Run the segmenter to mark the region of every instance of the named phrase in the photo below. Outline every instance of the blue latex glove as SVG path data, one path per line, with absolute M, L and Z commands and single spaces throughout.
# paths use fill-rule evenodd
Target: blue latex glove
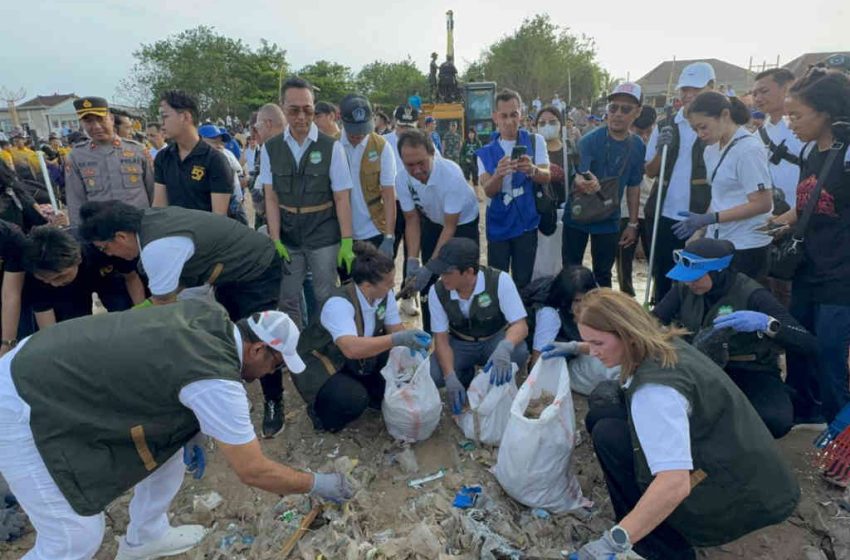
M 193 440 L 184 446 L 183 451 L 183 461 L 186 466 L 186 470 L 192 474 L 194 479 L 201 479 L 204 475 L 206 463 L 204 448 Z
M 391 339 L 393 346 L 405 346 L 411 349 L 412 352 L 418 350 L 426 350 L 430 347 L 431 341 L 431 336 L 427 333 L 418 329 L 406 329 L 408 330 L 397 331 L 391 335 Z
M 553 342 L 548 344 L 542 348 L 542 359 L 548 359 L 563 357 L 567 359 L 570 359 L 579 355 L 580 353 L 580 342 L 576 341 L 572 341 L 568 342 Z
M 500 341 L 488 360 L 484 367 L 484 371 L 490 373 L 490 384 L 498 386 L 508 382 L 512 377 L 511 354 L 514 348 L 514 344 L 507 340 Z
M 467 402 L 467 397 L 466 390 L 454 372 L 445 377 L 445 384 L 447 391 L 447 398 L 454 415 L 460 415 L 464 407 Z
M 424 266 L 416 270 L 415 277 L 415 282 L 416 290 L 420 292 L 424 290 L 427 286 L 433 275 L 430 269 Z
M 747 333 L 756 332 L 763 332 L 767 331 L 770 320 L 770 316 L 760 312 L 744 310 L 746 311 L 738 311 L 715 318 L 714 323 L 714 328 L 730 328 L 738 332 L 743 332 Z
M 687 212 L 680 212 L 677 214 L 685 219 L 676 223 L 672 229 L 673 233 L 680 239 L 688 239 L 698 230 L 704 227 L 715 223 L 715 213 L 711 213 L 699 214 Z

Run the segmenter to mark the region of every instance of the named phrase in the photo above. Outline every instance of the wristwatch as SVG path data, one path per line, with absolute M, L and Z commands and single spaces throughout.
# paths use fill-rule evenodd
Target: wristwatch
M 619 525 L 615 525 L 609 532 L 611 536 L 611 539 L 620 550 L 622 552 L 629 550 L 631 546 L 630 538 L 627 530 Z
M 777 320 L 771 317 L 768 322 L 767 328 L 765 332 L 766 335 L 772 337 L 776 335 L 779 331 L 781 327 L 781 323 Z
M 639 227 L 640 223 L 638 222 L 629 222 L 627 225 L 628 229 L 629 228 L 637 229 Z

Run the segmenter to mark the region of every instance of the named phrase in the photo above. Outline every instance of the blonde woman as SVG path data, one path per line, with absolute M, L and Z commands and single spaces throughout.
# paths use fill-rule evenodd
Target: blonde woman
M 577 553 L 580 560 L 598 560 L 633 549 L 648 560 L 695 559 L 695 547 L 719 545 L 766 526 L 780 522 L 793 512 L 800 498 L 799 487 L 766 428 L 747 399 L 723 371 L 708 358 L 679 338 L 683 331 L 663 328 L 632 297 L 607 289 L 597 289 L 584 296 L 577 320 L 582 339 L 590 346 L 590 352 L 608 367 L 621 366 L 621 401 L 625 406 L 625 414 L 594 417 L 594 395 L 607 387 L 601 386 L 592 394 L 588 424 L 597 457 L 603 469 L 618 524 L 598 539 L 587 544 Z

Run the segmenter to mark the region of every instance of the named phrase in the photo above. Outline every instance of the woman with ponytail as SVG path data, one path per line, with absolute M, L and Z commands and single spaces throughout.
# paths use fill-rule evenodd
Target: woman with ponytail
M 684 219 L 674 226 L 674 233 L 681 239 L 687 239 L 702 227 L 708 226 L 706 237 L 731 241 L 737 249 L 730 268 L 756 279 L 764 277 L 767 271 L 767 255 L 771 237 L 758 230 L 769 217 L 772 209 L 771 177 L 769 173 L 767 155 L 763 144 L 744 127 L 750 119 L 750 112 L 741 101 L 716 92 L 703 92 L 693 101 L 688 110 L 688 120 L 700 139 L 706 144 L 704 155 L 708 180 L 711 187 L 711 206 L 706 214 L 683 213 Z

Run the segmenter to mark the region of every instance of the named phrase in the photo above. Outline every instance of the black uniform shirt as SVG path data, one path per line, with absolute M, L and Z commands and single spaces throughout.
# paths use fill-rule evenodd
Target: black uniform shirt
M 225 156 L 200 139 L 197 144 L 184 160 L 180 161 L 179 148 L 176 142 L 159 151 L 155 159 L 155 182 L 166 186 L 169 205 L 212 212 L 212 193 L 233 194 L 233 172 Z

